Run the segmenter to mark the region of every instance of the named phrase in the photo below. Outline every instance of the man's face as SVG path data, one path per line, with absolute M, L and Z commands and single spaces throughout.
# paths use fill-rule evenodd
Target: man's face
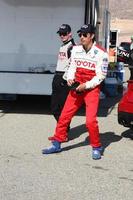
M 89 33 L 79 33 L 80 40 L 82 45 L 85 46 L 87 46 L 92 43 L 92 38 L 93 40 L 94 35 Z
M 64 33 L 59 33 L 60 38 L 62 42 L 66 42 L 66 41 L 70 40 L 71 36 L 71 33 L 66 33 L 68 32 Z

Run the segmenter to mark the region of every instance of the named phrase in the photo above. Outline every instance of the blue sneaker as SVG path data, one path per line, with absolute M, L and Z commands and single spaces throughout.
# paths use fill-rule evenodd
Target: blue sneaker
M 92 158 L 96 160 L 101 159 L 102 154 L 103 156 L 103 151 L 104 151 L 103 147 L 95 147 L 97 148 L 93 147 L 92 152 Z
M 42 154 L 48 154 L 57 153 L 61 151 L 61 143 L 57 141 L 52 141 L 52 146 L 51 146 L 48 148 L 46 148 L 42 150 Z

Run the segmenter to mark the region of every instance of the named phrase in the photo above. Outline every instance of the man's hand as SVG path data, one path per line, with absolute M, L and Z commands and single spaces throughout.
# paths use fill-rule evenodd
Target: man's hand
M 71 86 L 74 82 L 74 80 L 70 79 L 67 81 L 68 86 Z
M 86 87 L 85 83 L 83 83 L 79 85 L 76 89 L 77 92 L 81 92 L 85 91 Z

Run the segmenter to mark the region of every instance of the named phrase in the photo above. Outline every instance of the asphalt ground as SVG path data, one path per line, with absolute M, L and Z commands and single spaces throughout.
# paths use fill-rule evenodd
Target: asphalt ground
M 88 135 L 85 125 L 85 112 L 83 107 L 73 119 L 71 125 L 71 129 L 69 133 L 69 142 L 62 144 L 63 151 L 61 153 L 49 155 L 42 155 L 40 150 L 50 145 L 50 143 L 47 138 L 53 134 L 56 123 L 53 117 L 50 113 L 50 97 L 28 96 L 21 96 L 15 101 L 0 101 L 0 199 L 3 200 L 82 200 L 131 200 L 133 197 L 133 140 L 127 137 L 131 130 L 118 124 L 117 119 L 117 106 L 122 94 L 115 97 L 108 97 L 100 101 L 98 116 L 101 138 L 103 145 L 105 148 L 104 155 L 101 160 L 93 160 L 91 156 L 91 148 L 89 144 Z

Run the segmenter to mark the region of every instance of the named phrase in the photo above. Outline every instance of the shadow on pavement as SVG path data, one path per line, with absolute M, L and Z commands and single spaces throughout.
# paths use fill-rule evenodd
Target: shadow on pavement
M 68 136 L 69 134 L 69 140 L 72 140 L 77 138 L 84 133 L 87 132 L 86 125 L 84 124 L 82 124 L 80 125 L 70 129 Z
M 0 103 L 0 109 L 1 113 L 14 113 L 37 114 L 46 114 L 50 115 L 51 113 L 50 105 L 51 99 L 51 97 L 50 96 L 46 96 L 40 95 L 42 96 L 30 95 L 18 95 L 18 96 L 17 100 L 13 101 L 7 101 L 1 100 Z M 104 99 L 100 100 L 98 113 L 98 117 L 106 117 L 114 108 L 119 101 L 121 97 L 121 95 L 119 95 L 115 97 L 108 97 Z M 83 105 L 76 114 L 76 115 L 81 116 L 85 116 L 85 106 Z
M 50 107 L 51 98 L 50 96 L 46 96 L 40 95 L 42 96 L 30 95 L 18 95 L 17 99 L 14 101 L 7 101 L 1 100 L 0 103 L 0 107 L 1 113 L 15 113 L 22 114 L 20 113 L 31 114 L 51 114 Z
M 117 135 L 113 132 L 106 132 L 101 134 L 101 139 L 103 147 L 106 148 L 112 143 L 120 141 L 122 138 L 122 136 Z
M 104 99 L 101 99 L 100 102 L 99 106 L 98 115 L 100 117 L 105 117 L 109 115 L 115 107 L 116 105 L 120 100 L 122 96 L 120 93 L 119 95 L 118 95 L 114 97 L 108 97 Z
M 104 148 L 106 148 L 112 143 L 120 141 L 122 138 L 122 136 L 117 135 L 116 136 L 114 132 L 104 132 L 106 133 L 102 133 L 101 136 L 101 141 Z M 89 145 L 89 137 L 86 137 L 85 140 L 79 143 L 67 146 L 67 147 L 62 148 L 62 151 L 66 151 L 76 148 L 80 148 L 78 147 Z M 71 138 L 70 136 L 70 140 L 74 139 L 80 136 L 82 133 L 79 133 L 79 128 L 77 134 L 76 132 L 76 137 L 74 138 L 75 137 Z M 81 129 L 83 128 L 82 126 Z
M 122 137 L 131 139 L 132 141 L 133 139 L 133 130 L 129 129 L 125 131 L 121 134 Z

